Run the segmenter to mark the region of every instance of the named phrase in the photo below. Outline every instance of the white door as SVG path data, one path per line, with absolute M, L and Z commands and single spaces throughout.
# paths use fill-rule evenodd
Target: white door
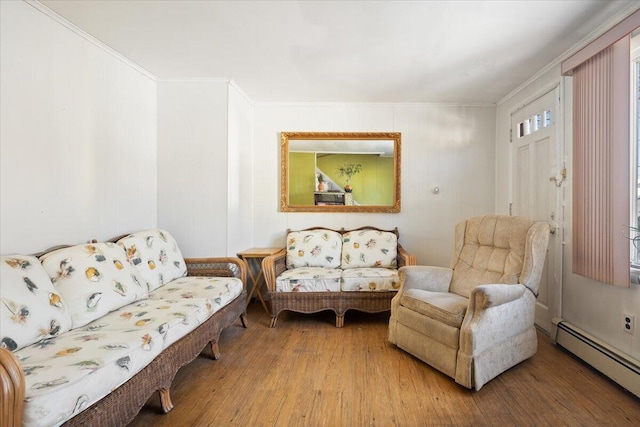
M 551 229 L 550 240 L 537 300 L 535 320 L 537 325 L 546 331 L 551 332 L 553 318 L 558 309 L 562 274 L 562 245 L 559 226 L 560 204 L 560 189 L 564 180 L 561 153 L 558 146 L 557 123 L 559 87 L 549 92 L 513 113 L 511 117 L 511 214 L 523 216 L 536 220 L 549 222 Z

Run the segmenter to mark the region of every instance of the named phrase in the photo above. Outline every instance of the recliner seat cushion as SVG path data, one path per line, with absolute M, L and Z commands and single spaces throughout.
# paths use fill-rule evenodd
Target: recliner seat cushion
M 457 294 L 446 292 L 435 292 L 418 289 L 408 289 L 402 295 L 400 302 L 401 306 L 448 325 L 456 328 L 460 328 L 468 305 L 468 299 Z

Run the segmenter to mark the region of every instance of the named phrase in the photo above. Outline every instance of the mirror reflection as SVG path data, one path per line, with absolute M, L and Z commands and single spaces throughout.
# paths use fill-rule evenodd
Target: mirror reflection
M 287 212 L 319 211 L 362 212 L 400 212 L 400 133 L 349 133 L 281 132 L 281 210 Z

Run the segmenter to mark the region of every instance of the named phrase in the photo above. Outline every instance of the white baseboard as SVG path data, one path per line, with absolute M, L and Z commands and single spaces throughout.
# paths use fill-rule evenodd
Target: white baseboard
M 557 328 L 556 343 L 569 351 L 636 396 L 640 397 L 640 362 L 622 353 L 603 342 L 563 320 L 557 318 L 552 321 Z

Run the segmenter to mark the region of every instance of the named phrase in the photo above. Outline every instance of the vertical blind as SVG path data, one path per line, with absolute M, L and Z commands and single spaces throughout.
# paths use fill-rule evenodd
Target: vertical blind
M 573 166 L 573 272 L 605 283 L 629 287 L 629 242 L 624 236 L 623 227 L 629 224 L 630 189 L 629 184 L 629 102 L 630 86 L 629 35 L 600 51 L 573 69 Z

